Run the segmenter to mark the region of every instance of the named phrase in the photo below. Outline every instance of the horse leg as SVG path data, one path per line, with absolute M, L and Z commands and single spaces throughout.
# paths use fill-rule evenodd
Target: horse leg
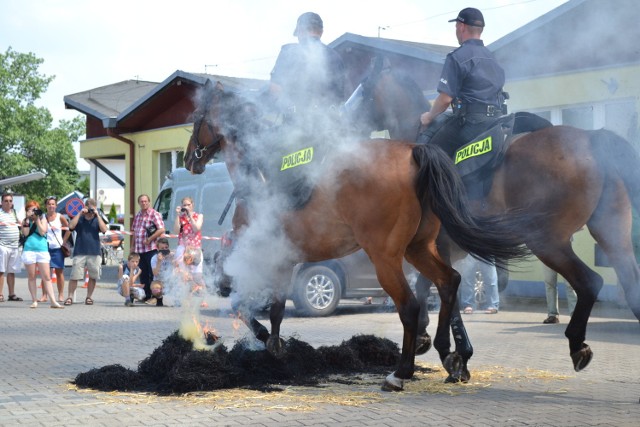
M 268 329 L 257 320 L 254 316 L 252 310 L 243 305 L 238 305 L 234 304 L 232 308 L 236 312 L 238 316 L 243 322 L 249 328 L 256 338 L 262 342 L 266 345 L 268 340 L 270 336 Z
M 473 348 L 463 323 L 462 317 L 460 314 L 459 300 L 456 298 L 451 315 L 451 331 L 454 338 L 456 351 L 453 355 L 448 356 L 451 365 L 447 370 L 450 376 L 444 381 L 448 383 L 455 382 L 468 382 L 471 377 L 468 367 L 468 362 L 473 354 Z
M 400 362 L 396 371 L 386 377 L 382 387 L 382 391 L 402 391 L 405 380 L 412 378 L 414 371 L 416 340 L 418 323 L 419 305 L 405 278 L 402 268 L 402 259 L 390 259 L 389 257 L 375 256 L 370 256 L 376 269 L 376 273 L 381 286 L 394 302 L 404 330 Z
M 455 344 L 455 353 L 450 353 L 450 345 L 443 351 L 446 355 L 445 359 L 448 365 L 447 370 L 451 374 L 444 382 L 468 382 L 471 376 L 467 366 L 469 360 L 473 354 L 473 348 L 471 344 L 462 319 L 460 315 L 459 302 L 456 297 L 456 301 L 452 311 L 450 320 L 451 324 L 451 332 L 453 336 Z M 421 355 L 427 352 L 432 346 L 432 340 L 426 329 L 429 323 L 427 300 L 429 292 L 432 282 L 421 274 L 419 274 L 416 284 L 416 294 L 418 302 L 420 306 L 420 310 L 416 348 L 416 355 Z
M 268 337 L 266 344 L 267 351 L 276 358 L 282 358 L 285 354 L 285 342 L 280 336 L 280 327 L 284 317 L 286 301 L 286 293 L 279 290 L 275 290 L 273 296 L 270 308 L 270 313 L 271 333 Z M 287 282 L 280 281 L 276 283 L 285 283 Z
M 624 291 L 626 300 L 635 317 L 640 320 L 640 269 L 634 255 L 631 233 L 632 218 L 628 198 L 624 195 L 618 194 L 617 203 L 609 203 L 605 206 L 599 206 L 597 214 L 588 224 L 591 234 L 601 247 L 615 270 L 618 280 Z M 625 210 L 620 207 L 624 203 L 628 206 Z M 613 207 L 608 209 L 608 205 Z
M 406 255 L 407 260 L 419 270 L 422 274 L 432 279 L 438 290 L 441 301 L 441 305 L 434 346 L 438 352 L 443 365 L 449 374 L 446 382 L 466 382 L 471 378 L 467 367 L 467 363 L 473 353 L 473 350 L 460 315 L 456 296 L 461 276 L 453 269 L 442 262 L 435 252 L 435 245 L 428 246 L 426 252 L 423 242 L 412 244 L 408 249 Z M 449 328 L 451 328 L 456 345 L 456 351 L 452 353 Z
M 420 309 L 418 319 L 418 328 L 417 333 L 415 354 L 420 355 L 425 354 L 432 346 L 432 341 L 431 336 L 427 333 L 427 328 L 430 322 L 428 310 L 428 300 L 432 283 L 425 277 L 421 274 L 419 274 L 415 284 L 416 296 Z
M 548 266 L 562 275 L 576 292 L 577 296 L 577 303 L 570 321 L 565 331 L 565 335 L 569 341 L 570 354 L 575 370 L 579 371 L 585 368 L 594 356 L 590 348 L 585 342 L 587 323 L 599 292 L 603 284 L 603 279 L 576 256 L 568 240 L 554 247 L 552 242 L 548 242 L 543 254 L 533 250 L 534 254 Z

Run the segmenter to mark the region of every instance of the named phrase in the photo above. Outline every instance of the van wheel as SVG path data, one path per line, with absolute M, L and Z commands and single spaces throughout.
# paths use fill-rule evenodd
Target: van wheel
M 342 287 L 340 280 L 333 270 L 325 266 L 314 266 L 304 270 L 297 275 L 294 283 L 292 299 L 296 308 L 302 315 L 309 316 L 327 316 L 332 314 L 336 309 L 341 297 Z

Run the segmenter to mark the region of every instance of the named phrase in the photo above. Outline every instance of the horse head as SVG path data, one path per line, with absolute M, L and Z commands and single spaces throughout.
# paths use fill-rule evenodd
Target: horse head
M 345 105 L 351 123 L 358 123 L 358 128 L 367 135 L 373 131 L 388 130 L 391 139 L 415 141 L 418 131 L 420 114 L 429 110 L 430 106 L 418 85 L 409 75 L 393 68 L 387 58 L 381 57 L 374 57 L 365 76 Z
M 223 85 L 219 82 L 214 84 L 211 80 L 207 80 L 200 94 L 198 105 L 193 114 L 194 120 L 193 130 L 184 157 L 186 168 L 196 175 L 204 172 L 206 164 L 221 151 L 242 150 L 241 143 L 245 135 L 257 132 L 257 111 L 254 104 L 245 100 L 238 95 L 230 91 L 225 91 Z
M 221 94 L 223 90 L 222 85 L 218 83 L 214 85 L 211 80 L 207 80 L 200 94 L 196 109 L 193 114 L 193 130 L 187 146 L 184 158 L 185 167 L 194 174 L 200 174 L 204 172 L 206 163 L 213 158 L 216 154 L 222 150 L 222 140 L 224 136 L 216 125 L 213 112 L 216 108 L 220 101 Z

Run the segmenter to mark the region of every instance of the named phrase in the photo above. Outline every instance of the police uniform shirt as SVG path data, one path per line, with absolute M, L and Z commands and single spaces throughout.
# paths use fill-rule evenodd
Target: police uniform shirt
M 327 106 L 341 102 L 344 97 L 345 68 L 341 57 L 332 49 L 324 45 L 319 39 L 311 38 L 302 43 L 283 45 L 271 74 L 271 82 L 277 84 L 282 87 L 290 103 L 300 108 L 314 104 L 314 106 Z
M 505 81 L 505 74 L 493 55 L 484 45 L 482 40 L 476 39 L 469 39 L 456 49 L 447 55 L 437 90 L 447 94 L 453 98 L 458 98 L 465 104 L 486 104 L 498 106 L 502 104 L 501 94 Z

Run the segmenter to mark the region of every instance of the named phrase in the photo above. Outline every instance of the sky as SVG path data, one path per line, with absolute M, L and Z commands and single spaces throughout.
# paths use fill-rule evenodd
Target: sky
M 365 36 L 456 46 L 454 24 L 447 21 L 456 17 L 459 10 L 472 5 L 483 12 L 486 24 L 483 36 L 486 45 L 568 1 L 564 0 L 452 0 L 444 2 L 417 0 L 209 0 L 182 0 L 178 2 L 162 2 L 147 0 L 112 0 L 108 2 L 89 0 L 3 0 L 0 16 L 0 48 L 3 53 L 10 47 L 21 54 L 31 52 L 45 61 L 40 68 L 41 73 L 55 78 L 38 104 L 49 109 L 56 125 L 60 119 L 71 119 L 81 113 L 64 109 L 64 96 L 131 79 L 161 82 L 177 70 L 241 77 L 268 79 L 281 45 L 297 41 L 292 35 L 298 15 L 307 11 L 317 12 L 324 20 L 323 42 L 329 43 L 347 32 Z

